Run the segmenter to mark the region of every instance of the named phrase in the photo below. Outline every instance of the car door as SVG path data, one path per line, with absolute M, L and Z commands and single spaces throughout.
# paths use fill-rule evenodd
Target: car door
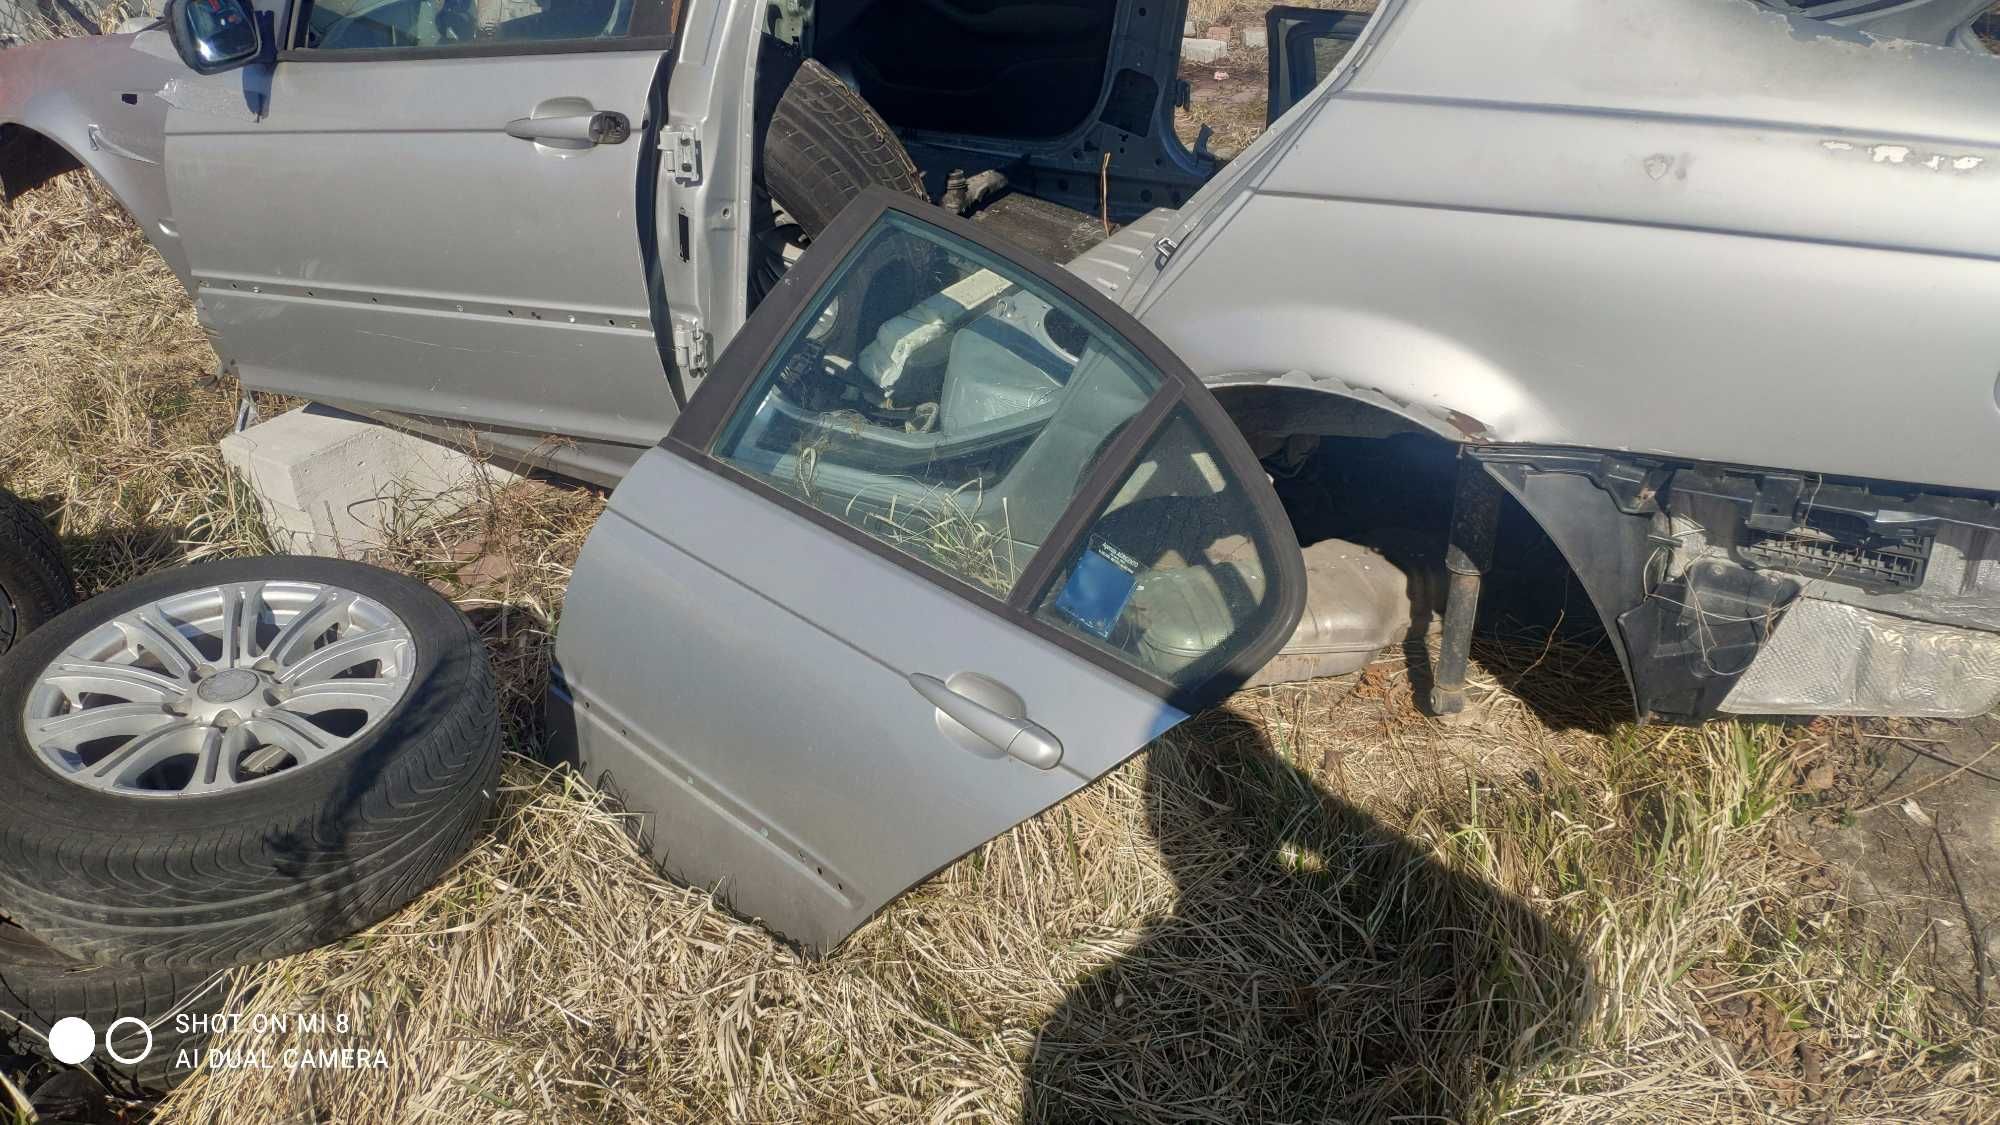
M 671 434 L 624 478 L 582 551 L 566 598 L 550 709 L 563 755 L 637 814 L 663 867 L 812 949 L 828 949 L 895 896 L 991 837 L 1071 795 L 1263 665 L 1296 627 L 1305 582 L 1297 544 L 1265 474 L 1226 415 L 1184 366 L 1131 318 L 1074 278 L 941 211 L 877 189 L 850 205 L 732 340 Z
M 1272 7 L 1266 14 L 1268 91 L 1267 124 L 1275 121 L 1340 66 L 1373 17 L 1373 12 L 1348 12 L 1280 5 Z
M 173 223 L 187 252 L 203 319 L 245 385 L 365 409 L 380 409 L 504 430 L 649 447 L 678 412 L 652 328 L 640 247 L 650 189 L 646 106 L 669 45 L 667 0 L 304 0 L 294 7 L 278 62 L 169 86 L 166 159 Z

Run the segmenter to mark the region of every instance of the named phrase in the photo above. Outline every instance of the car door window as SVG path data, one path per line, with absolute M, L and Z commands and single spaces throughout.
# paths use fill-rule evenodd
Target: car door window
M 705 453 L 793 505 L 943 577 L 967 595 L 1017 614 L 1028 627 L 1140 676 L 1166 693 L 1208 680 L 1263 638 L 1281 608 L 1269 594 L 1279 564 L 1269 509 L 1243 481 L 1256 462 L 1222 449 L 1228 422 L 1185 373 L 1170 377 L 1171 358 L 1138 346 L 1065 285 L 898 205 L 888 207 L 820 279 L 787 278 L 806 287 L 768 315 L 785 322 L 718 421 Z
M 1273 121 L 1340 68 L 1373 17 L 1370 12 L 1346 12 L 1278 5 L 1267 12 L 1268 121 Z
M 307 50 L 464 49 L 517 46 L 545 43 L 577 45 L 581 41 L 620 40 L 630 34 L 657 34 L 666 31 L 664 13 L 653 19 L 650 9 L 663 6 L 651 0 L 473 0 L 313 0 L 306 8 L 300 46 Z
M 1211 675 L 1270 608 L 1268 592 L 1274 554 L 1266 528 L 1249 518 L 1245 493 L 1186 410 L 1177 411 L 1149 442 L 1112 501 L 1075 546 L 1036 609 L 1038 619 L 1175 685 L 1192 683 Z
M 715 450 L 718 456 L 864 533 L 1003 599 L 1013 591 L 1027 560 L 1065 509 L 1100 452 L 1149 401 L 1162 382 L 1157 372 L 1108 330 L 1073 312 L 1066 299 L 1016 272 L 991 253 L 891 214 L 849 257 L 769 365 Z

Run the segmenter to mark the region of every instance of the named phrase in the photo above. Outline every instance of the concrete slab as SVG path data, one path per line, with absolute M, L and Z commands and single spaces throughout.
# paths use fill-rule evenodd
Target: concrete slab
M 1261 50 L 1267 49 L 1268 43 L 1268 30 L 1263 26 L 1245 27 L 1243 34 L 1243 43 L 1246 48 Z
M 481 463 L 461 451 L 318 404 L 310 404 L 225 437 L 220 444 L 223 458 L 257 497 L 276 546 L 291 553 L 353 558 L 386 542 L 385 531 L 417 511 L 435 519 L 450 515 L 477 499 L 483 489 L 512 483 L 516 475 Z
M 1220 40 L 1204 38 L 1183 38 L 1181 56 L 1184 61 L 1199 65 L 1213 63 L 1225 58 L 1228 52 L 1228 44 Z

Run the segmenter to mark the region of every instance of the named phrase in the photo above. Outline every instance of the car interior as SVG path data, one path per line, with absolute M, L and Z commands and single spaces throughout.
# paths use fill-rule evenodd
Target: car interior
M 1082 124 L 1097 106 L 1117 5 L 1096 0 L 918 0 L 890 5 L 859 0 L 823 0 L 815 6 L 814 53 L 896 127 L 1022 138 L 1059 137 Z
M 303 47 L 318 49 L 376 49 L 406 47 L 447 47 L 460 44 L 588 39 L 622 35 L 633 13 L 630 0 L 346 0 L 313 0 L 305 10 Z
M 954 175 L 998 177 L 1004 188 L 991 193 L 992 209 L 1027 229 L 1016 241 L 1048 249 L 1053 260 L 1066 260 L 1080 249 L 1057 233 L 1064 223 L 1101 231 L 1101 216 L 1123 223 L 1159 206 L 1178 206 L 1214 172 L 1215 161 L 1190 151 L 1163 121 L 1162 104 L 1179 96 L 1174 66 L 1183 5 L 1144 0 L 814 0 L 798 48 L 853 88 L 894 129 L 924 176 L 933 199 L 944 198 Z M 1038 211 L 1008 214 L 1026 199 L 1044 204 Z

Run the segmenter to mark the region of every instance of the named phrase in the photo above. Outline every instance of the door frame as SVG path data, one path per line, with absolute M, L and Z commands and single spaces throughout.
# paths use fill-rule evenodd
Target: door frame
M 1382 6 L 1372 13 L 1278 5 L 1267 10 L 1265 20 L 1267 39 L 1267 101 L 1266 124 L 1274 123 L 1284 112 L 1305 99 L 1325 78 L 1321 78 L 1291 98 L 1291 79 L 1295 77 L 1291 45 L 1284 37 L 1285 25 L 1291 22 L 1293 33 L 1305 32 L 1309 38 L 1344 39 L 1356 45 L 1392 0 L 1384 0 Z M 1349 22 L 1356 23 L 1353 35 L 1333 34 L 1334 30 Z M 1335 72 L 1347 65 L 1344 58 Z
M 659 446 L 897 566 L 912 570 L 968 602 L 1122 678 L 1190 713 L 1217 702 L 1260 670 L 1290 639 L 1305 604 L 1306 576 L 1295 533 L 1264 470 L 1234 422 L 1189 368 L 1148 330 L 1085 281 L 1018 248 L 967 220 L 886 188 L 873 187 L 849 204 L 815 243 L 815 250 L 800 260 L 746 322 Z M 1105 448 L 1005 600 L 940 569 L 914 563 L 910 556 L 713 455 L 710 449 L 829 280 L 848 263 L 863 237 L 889 212 L 905 216 L 996 255 L 1083 308 L 1108 334 L 1126 341 L 1162 376 L 1162 385 Z M 1177 686 L 1041 620 L 1034 611 L 1059 577 L 1061 568 L 1125 482 L 1134 461 L 1178 407 L 1186 410 L 1207 436 L 1267 532 L 1278 573 L 1266 584 L 1277 599 L 1257 636 L 1224 665 L 1190 687 Z

